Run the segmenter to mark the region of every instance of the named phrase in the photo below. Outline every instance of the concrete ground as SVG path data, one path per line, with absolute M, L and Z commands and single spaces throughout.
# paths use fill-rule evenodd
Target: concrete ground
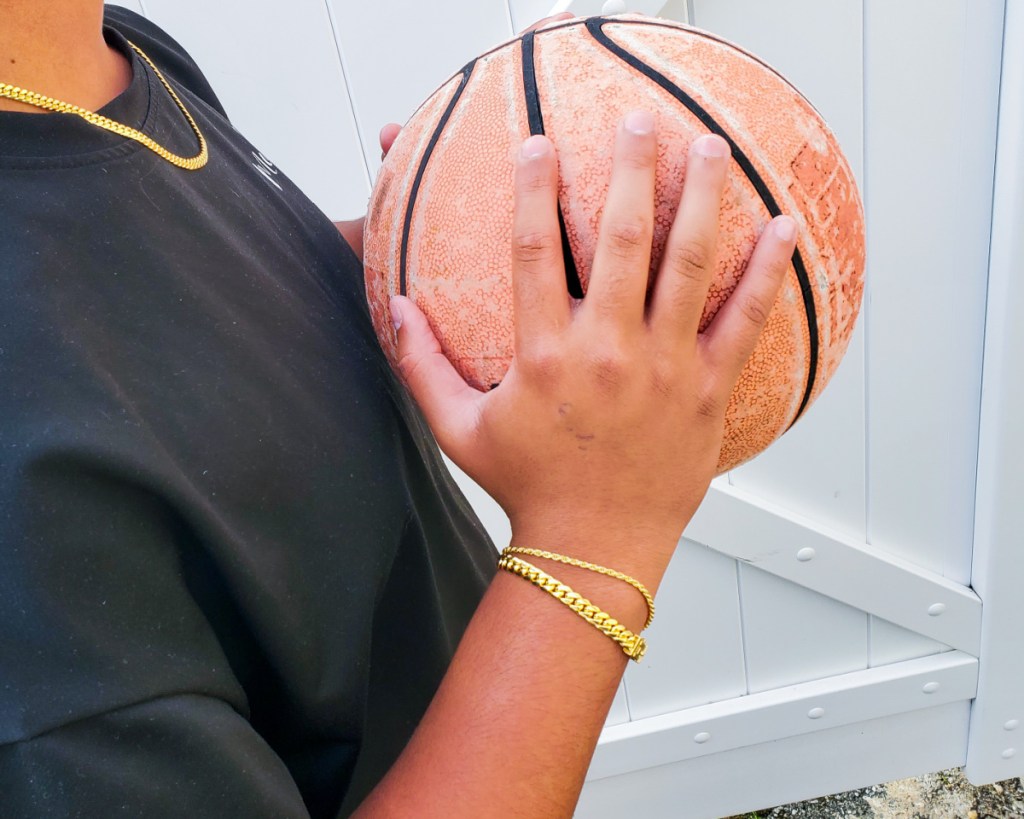
M 1012 779 L 998 784 L 976 787 L 967 782 L 959 768 L 917 778 L 903 780 L 799 803 L 765 809 L 729 818 L 734 819 L 1024 819 L 1024 788 L 1020 779 Z

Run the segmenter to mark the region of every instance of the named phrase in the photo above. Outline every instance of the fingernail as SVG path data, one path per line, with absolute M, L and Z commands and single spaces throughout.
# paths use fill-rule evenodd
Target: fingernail
M 652 133 L 654 129 L 655 119 L 652 113 L 645 111 L 634 111 L 627 114 L 624 120 L 624 126 L 626 130 L 635 135 L 643 136 Z
M 774 219 L 774 229 L 777 237 L 783 241 L 788 242 L 792 241 L 795 237 L 797 228 L 795 220 L 791 217 L 783 215 Z
M 396 332 L 402 327 L 403 317 L 397 298 L 392 297 L 389 303 L 390 311 L 394 328 Z
M 545 137 L 541 135 L 535 135 L 528 138 L 521 146 L 521 154 L 524 159 L 531 160 L 537 159 L 546 156 L 550 153 L 551 149 L 550 141 Z
M 705 157 L 712 158 L 722 158 L 730 155 L 730 147 L 726 140 L 719 136 L 712 134 L 707 134 L 697 139 L 694 143 L 694 149 L 696 153 Z

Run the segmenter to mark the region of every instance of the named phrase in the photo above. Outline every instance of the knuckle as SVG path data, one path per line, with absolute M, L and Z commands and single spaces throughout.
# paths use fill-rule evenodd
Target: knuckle
M 767 266 L 767 274 L 771 282 L 776 285 L 781 283 L 790 267 L 791 263 L 791 257 L 784 255 L 773 259 Z
M 633 170 L 648 171 L 654 168 L 656 163 L 656 152 L 644 144 L 639 149 L 626 152 L 619 161 L 628 168 Z
M 662 398 L 671 398 L 676 392 L 678 375 L 675 368 L 660 357 L 653 362 L 650 375 L 651 388 L 656 395 Z
M 766 304 L 761 298 L 748 294 L 740 298 L 738 306 L 741 312 L 751 324 L 761 326 L 766 322 L 771 311 L 771 306 Z
M 538 231 L 533 231 L 515 235 L 513 241 L 513 256 L 517 261 L 527 263 L 539 261 L 553 256 L 559 243 L 555 236 L 549 233 Z
M 712 266 L 712 255 L 709 251 L 707 242 L 696 239 L 692 239 L 670 246 L 668 252 L 669 256 L 668 261 L 670 269 L 688 278 L 703 279 Z
M 606 344 L 591 354 L 587 362 L 589 372 L 596 383 L 604 388 L 616 389 L 622 385 L 627 378 L 630 368 L 628 356 L 619 346 L 612 344 Z
M 644 251 L 648 249 L 652 230 L 651 226 L 647 220 L 637 219 L 621 219 L 613 222 L 609 225 L 606 234 L 608 245 L 612 251 L 621 256 L 633 256 L 639 251 Z
M 715 420 L 724 415 L 725 409 L 723 402 L 714 391 L 708 389 L 704 389 L 697 392 L 694 404 L 694 410 L 699 418 L 711 420 Z
M 555 345 L 544 343 L 535 343 L 522 355 L 521 367 L 525 375 L 540 381 L 553 381 L 558 379 L 562 373 L 563 359 L 560 348 Z
M 520 181 L 520 187 L 523 193 L 534 194 L 552 189 L 552 181 L 548 175 L 536 173 L 531 173 L 523 176 Z
M 403 379 L 406 383 L 410 383 L 414 381 L 417 373 L 424 363 L 424 356 L 411 352 L 407 352 L 400 355 L 397 361 L 397 367 Z

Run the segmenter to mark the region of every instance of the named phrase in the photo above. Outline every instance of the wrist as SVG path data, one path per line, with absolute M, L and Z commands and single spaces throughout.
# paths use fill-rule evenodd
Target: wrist
M 565 524 L 546 524 L 537 518 L 529 521 L 514 521 L 510 546 L 549 551 L 608 568 L 626 574 L 642 583 L 654 595 L 680 539 L 686 521 L 672 527 L 643 524 L 615 528 Z M 606 589 L 639 603 L 640 613 L 647 611 L 643 596 L 627 584 L 588 570 L 539 558 L 527 557 L 529 561 L 560 579 L 571 578 L 587 589 Z M 572 581 L 565 579 L 567 585 L 573 585 Z
M 499 568 L 509 573 L 520 577 L 549 595 L 619 646 L 625 655 L 639 662 L 646 650 L 646 643 L 639 633 L 643 627 L 632 629 L 624 622 L 611 614 L 572 587 L 566 584 L 520 556 L 525 553 L 536 552 L 536 556 L 561 562 L 572 561 L 577 567 L 609 574 L 617 579 L 643 589 L 642 594 L 649 599 L 647 591 L 635 581 L 620 574 L 610 573 L 605 569 L 565 557 L 535 550 L 515 549 L 511 547 L 503 552 L 498 564 Z M 653 600 L 650 600 L 649 619 L 653 617 Z

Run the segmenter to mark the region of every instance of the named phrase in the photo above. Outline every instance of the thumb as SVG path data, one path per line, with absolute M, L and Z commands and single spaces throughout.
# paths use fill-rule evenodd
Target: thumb
M 396 295 L 391 298 L 390 306 L 397 337 L 397 367 L 403 380 L 417 402 L 441 447 L 457 462 L 475 423 L 478 402 L 485 394 L 470 387 L 444 354 L 426 316 L 409 298 Z

